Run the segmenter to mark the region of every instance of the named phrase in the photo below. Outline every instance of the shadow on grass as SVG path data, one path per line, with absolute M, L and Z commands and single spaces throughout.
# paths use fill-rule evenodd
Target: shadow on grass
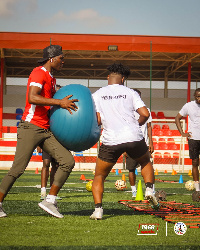
M 40 208 L 39 209 L 38 203 L 41 201 L 35 202 L 37 201 L 12 200 L 9 200 L 5 201 L 3 206 L 5 210 L 5 211 L 8 215 L 14 215 L 37 216 L 43 216 L 47 214 L 47 213 Z M 63 215 L 84 216 L 90 216 L 94 210 L 94 206 L 93 202 L 84 202 L 86 203 L 78 202 L 59 202 L 58 205 L 60 211 Z M 133 210 L 129 208 L 123 207 L 120 204 L 111 202 L 111 203 L 106 202 L 105 205 L 104 211 L 105 219 L 107 219 L 110 217 L 120 216 L 127 215 L 139 215 L 142 213 Z

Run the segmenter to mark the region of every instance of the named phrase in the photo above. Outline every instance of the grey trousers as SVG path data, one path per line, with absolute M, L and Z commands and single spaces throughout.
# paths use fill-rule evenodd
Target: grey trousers
M 54 158 L 59 164 L 58 168 L 55 175 L 53 184 L 61 188 L 69 176 L 75 164 L 74 159 L 70 151 L 69 151 L 59 143 L 50 130 L 43 129 L 29 122 L 21 121 L 19 124 L 17 134 L 17 143 L 15 157 L 13 164 L 9 171 L 3 179 L 0 186 L 0 192 L 6 195 L 9 191 L 17 178 L 19 178 L 24 172 L 32 156 L 33 152 L 38 145 L 46 152 Z

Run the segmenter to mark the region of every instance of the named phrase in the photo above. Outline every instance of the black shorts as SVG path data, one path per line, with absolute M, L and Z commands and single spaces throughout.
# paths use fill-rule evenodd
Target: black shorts
M 47 152 L 43 151 L 42 152 L 42 160 L 45 160 L 46 159 L 50 161 L 51 162 L 55 162 L 55 159 L 50 156 Z
M 137 161 L 133 159 L 128 155 L 127 154 L 126 161 L 126 169 L 128 169 L 130 171 L 135 171 L 136 168 L 140 166 L 140 165 Z M 149 151 L 149 154 L 150 159 L 151 161 L 152 157 L 150 153 Z
M 200 151 L 200 140 L 197 140 L 189 139 L 188 142 L 189 149 L 189 153 L 190 159 L 199 159 Z
M 145 142 L 144 137 L 141 141 L 131 142 L 124 143 L 110 146 L 102 144 L 100 147 L 98 157 L 99 158 L 104 161 L 107 162 L 112 163 L 116 163 L 119 157 L 125 152 L 134 159 L 136 159 L 140 157 L 146 153 L 148 149 L 148 148 Z

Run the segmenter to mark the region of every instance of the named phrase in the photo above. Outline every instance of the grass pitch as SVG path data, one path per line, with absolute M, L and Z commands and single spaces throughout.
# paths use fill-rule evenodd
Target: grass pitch
M 105 191 L 103 201 L 104 215 L 102 221 L 95 221 L 88 219 L 94 209 L 92 193 L 87 191 L 85 187 L 87 182 L 80 180 L 82 174 L 88 179 L 93 179 L 93 172 L 72 172 L 68 180 L 63 187 L 59 194 L 62 200 L 58 202 L 59 211 L 64 215 L 64 219 L 58 219 L 51 216 L 38 207 L 40 200 L 40 174 L 36 174 L 31 171 L 26 171 L 15 183 L 4 202 L 3 207 L 8 215 L 8 217 L 0 218 L 0 249 L 79 249 L 174 249 L 199 249 L 199 244 L 200 228 L 188 228 L 184 235 L 176 235 L 174 231 L 174 224 L 168 223 L 160 218 L 153 215 L 148 215 L 134 210 L 118 203 L 119 200 L 132 200 L 128 178 L 128 172 L 124 172 L 127 182 L 127 189 L 124 191 L 117 191 L 114 185 L 115 181 L 122 178 L 122 174 L 110 173 L 105 183 Z M 184 203 L 189 203 L 199 207 L 200 202 L 193 202 L 191 196 L 193 191 L 186 191 L 184 183 L 175 183 L 155 181 L 156 190 L 164 190 L 167 194 L 167 201 L 174 201 Z M 146 224 L 159 224 L 159 229 L 156 235 L 138 235 L 138 228 L 141 223 Z M 178 182 L 181 174 L 173 175 L 161 173 L 156 178 L 162 180 L 174 181 Z M 145 186 L 142 178 L 139 172 L 137 180 L 142 180 L 143 193 L 145 190 Z M 192 179 L 186 174 L 182 174 L 184 182 Z M 0 171 L 0 181 L 3 177 L 7 171 Z

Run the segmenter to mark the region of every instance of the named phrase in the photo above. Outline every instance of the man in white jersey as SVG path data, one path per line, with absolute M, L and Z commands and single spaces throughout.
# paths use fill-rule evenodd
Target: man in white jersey
M 124 152 L 128 153 L 130 157 L 137 160 L 141 166 L 141 172 L 143 176 L 146 187 L 146 196 L 155 208 L 159 208 L 159 205 L 153 193 L 154 171 L 149 157 L 148 148 L 145 142 L 140 126 L 146 122 L 149 116 L 149 113 L 138 93 L 131 89 L 123 86 L 125 77 L 128 77 L 130 70 L 121 64 L 113 64 L 107 68 L 110 73 L 108 77 L 108 86 L 102 88 L 95 92 L 93 96 L 96 107 L 98 122 L 100 126 L 101 123 L 103 127 L 102 138 L 102 144 L 100 147 L 99 153 L 96 164 L 95 175 L 93 183 L 92 190 L 95 206 L 95 210 L 90 217 L 92 219 L 102 219 L 103 214 L 102 201 L 105 179 L 119 158 Z M 138 112 L 140 116 L 138 120 L 134 117 L 134 111 Z
M 129 171 L 129 181 L 131 186 L 132 196 L 132 197 L 136 197 L 137 192 L 136 183 L 136 178 L 135 169 L 140 166 L 139 165 L 137 161 L 133 159 L 125 153 L 124 155 L 126 156 L 126 169 L 130 170 Z M 149 112 L 149 117 L 145 124 L 141 126 L 141 129 L 146 143 L 149 148 L 149 151 L 150 159 L 152 159 L 151 155 L 154 151 L 154 149 L 152 137 L 152 127 L 151 125 L 152 119 L 150 110 L 147 108 Z M 139 115 L 136 111 L 135 113 L 134 111 L 136 119 L 139 119 Z M 141 93 L 138 89 L 134 89 L 140 96 L 141 98 Z M 155 193 L 154 183 L 153 186 L 153 192 Z
M 199 169 L 198 171 L 199 165 L 200 144 L 200 88 L 197 88 L 194 93 L 194 96 L 195 100 L 187 103 L 184 105 L 177 115 L 175 119 L 176 125 L 178 129 L 182 136 L 188 138 L 189 152 L 190 159 L 192 159 L 192 173 L 195 184 L 194 184 L 196 191 L 200 191 L 199 178 Z M 180 121 L 183 117 L 187 116 L 188 114 L 188 132 L 183 132 Z

